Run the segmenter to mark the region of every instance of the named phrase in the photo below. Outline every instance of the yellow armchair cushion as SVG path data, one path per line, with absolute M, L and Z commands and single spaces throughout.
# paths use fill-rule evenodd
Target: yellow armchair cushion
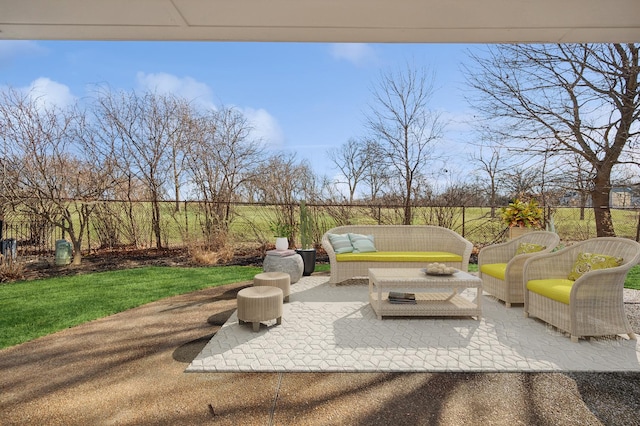
M 574 283 L 574 281 L 567 279 L 559 279 L 548 279 L 532 280 L 528 281 L 526 286 L 528 290 L 557 301 L 569 305 L 570 303 L 570 297 L 571 289 Z
M 336 260 L 340 262 L 355 262 L 359 261 L 378 262 L 462 262 L 462 256 L 453 253 L 445 252 L 420 252 L 414 251 L 408 252 L 400 251 L 396 252 L 382 251 L 377 252 L 359 253 L 344 253 L 336 255 Z
M 482 273 L 498 279 L 504 280 L 506 271 L 507 263 L 498 263 L 494 264 L 484 264 L 479 268 Z

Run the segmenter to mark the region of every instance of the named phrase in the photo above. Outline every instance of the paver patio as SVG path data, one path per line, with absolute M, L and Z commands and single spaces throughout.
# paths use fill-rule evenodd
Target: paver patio
M 486 424 L 510 426 L 515 424 L 566 425 L 638 424 L 640 409 L 640 372 L 599 373 L 584 372 L 522 373 L 299 373 L 289 372 L 185 374 L 184 370 L 234 312 L 236 294 L 247 282 L 202 290 L 161 300 L 71 328 L 0 351 L 0 417 L 3 425 L 45 424 L 50 425 L 156 424 L 179 425 L 296 425 L 363 424 L 371 426 L 431 424 L 457 426 L 463 424 Z
M 487 372 L 552 372 L 557 371 L 640 372 L 640 343 L 620 336 L 593 339 L 572 343 L 568 336 L 538 320 L 524 317 L 522 307 L 507 308 L 491 296 L 484 295 L 482 321 L 471 318 L 422 318 L 378 320 L 369 303 L 366 285 L 330 285 L 326 276 L 305 277 L 291 287 L 290 303 L 285 303 L 282 324 L 275 327 L 275 321 L 263 323 L 257 334 L 245 325 L 239 325 L 235 312 L 187 368 L 188 372 Z

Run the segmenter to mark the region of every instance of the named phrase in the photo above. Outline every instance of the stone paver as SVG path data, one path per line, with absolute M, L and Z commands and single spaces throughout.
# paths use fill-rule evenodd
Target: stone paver
M 303 277 L 291 290 L 290 302 L 284 305 L 282 325 L 275 325 L 275 321 L 264 322 L 257 333 L 239 325 L 235 312 L 187 368 L 187 372 L 233 372 L 244 371 L 267 372 L 528 372 L 562 371 L 640 372 L 640 343 L 620 336 L 593 339 L 572 343 L 567 335 L 538 320 L 524 317 L 522 307 L 508 308 L 490 296 L 484 295 L 482 321 L 471 318 L 386 318 L 380 322 L 368 302 L 367 287 L 363 285 L 330 286 L 326 276 Z

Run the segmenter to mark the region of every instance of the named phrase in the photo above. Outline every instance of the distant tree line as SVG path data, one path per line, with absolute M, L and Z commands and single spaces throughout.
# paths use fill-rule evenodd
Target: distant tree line
M 591 201 L 599 236 L 614 235 L 608 198 L 614 181 L 620 184 L 637 181 L 640 104 L 640 62 L 637 44 L 577 44 L 573 45 L 496 45 L 482 53 L 470 54 L 473 64 L 466 67 L 469 101 L 478 115 L 474 123 L 479 141 L 470 142 L 468 151 L 442 153 L 441 141 L 448 122 L 431 104 L 434 91 L 434 72 L 412 65 L 382 74 L 374 89 L 363 131 L 329 153 L 339 178 L 315 174 L 310 164 L 291 155 L 267 150 L 266 142 L 254 137 L 251 124 L 241 111 L 232 107 L 198 108 L 189 100 L 174 95 L 98 88 L 88 100 L 66 107 L 49 104 L 30 93 L 9 88 L 0 92 L 0 134 L 2 138 L 0 212 L 10 210 L 34 216 L 65 231 L 74 247 L 74 263 L 81 262 L 80 248 L 90 219 L 96 221 L 106 236 L 117 226 L 135 245 L 141 232 L 134 205 L 143 199 L 151 204 L 151 226 L 157 248 L 162 248 L 163 200 L 175 200 L 173 214 L 179 214 L 181 199 L 204 200 L 202 244 L 213 251 L 225 244 L 230 225 L 236 218 L 233 202 L 246 201 L 278 204 L 275 222 L 294 231 L 298 220 L 293 206 L 301 201 L 331 203 L 331 215 L 342 223 L 350 223 L 350 205 L 360 199 L 374 205 L 402 205 L 402 223 L 411 224 L 416 218 L 411 206 L 499 206 L 514 198 L 536 198 L 544 206 L 556 205 L 567 192 L 578 193 L 583 209 Z M 474 171 L 463 175 L 447 166 L 450 156 L 465 156 Z M 103 200 L 121 200 L 116 205 Z

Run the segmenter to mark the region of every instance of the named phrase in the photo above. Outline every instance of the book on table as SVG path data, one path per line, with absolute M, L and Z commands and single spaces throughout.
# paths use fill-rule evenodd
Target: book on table
M 416 299 L 414 293 L 393 292 L 389 292 L 388 299 L 390 303 L 407 304 L 416 304 Z

